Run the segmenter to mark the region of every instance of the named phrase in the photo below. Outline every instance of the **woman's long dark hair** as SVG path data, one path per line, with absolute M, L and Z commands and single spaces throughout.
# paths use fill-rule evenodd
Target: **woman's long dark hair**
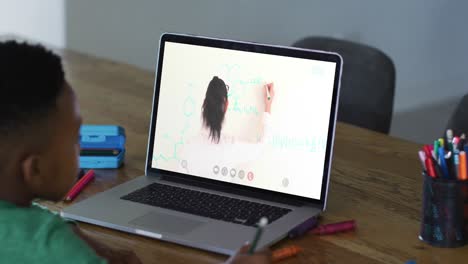
M 211 138 L 212 142 L 219 143 L 221 130 L 225 114 L 225 104 L 227 100 L 227 89 L 226 85 L 223 80 L 215 76 L 210 82 L 208 86 L 202 108 L 202 113 L 203 123 L 205 127 L 209 128 L 210 132 L 209 137 Z

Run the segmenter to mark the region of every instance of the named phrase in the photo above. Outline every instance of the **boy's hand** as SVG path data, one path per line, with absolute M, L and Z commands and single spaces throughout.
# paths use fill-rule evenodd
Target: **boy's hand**
M 248 250 L 250 246 L 249 244 L 246 244 L 234 255 L 229 259 L 226 262 L 226 264 L 265 264 L 272 263 L 272 259 L 271 252 L 267 249 L 255 252 L 252 256 L 248 254 Z

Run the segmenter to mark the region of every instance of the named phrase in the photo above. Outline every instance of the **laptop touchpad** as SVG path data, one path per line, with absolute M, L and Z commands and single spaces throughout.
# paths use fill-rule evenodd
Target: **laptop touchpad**
M 205 223 L 200 221 L 199 221 L 177 216 L 167 214 L 163 213 L 151 212 L 133 220 L 128 223 L 134 225 L 147 230 L 154 230 L 154 232 L 166 233 L 170 233 L 179 235 L 183 235 L 188 233 Z

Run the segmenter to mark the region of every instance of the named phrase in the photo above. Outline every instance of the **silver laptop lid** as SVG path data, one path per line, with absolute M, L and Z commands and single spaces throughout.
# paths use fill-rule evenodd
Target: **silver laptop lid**
M 161 38 L 155 82 L 146 167 L 146 175 L 163 175 L 181 180 L 211 184 L 217 188 L 246 192 L 253 192 L 266 198 L 270 197 L 299 200 L 318 205 L 321 209 L 325 209 L 332 156 L 342 63 L 339 54 L 293 48 L 177 34 L 163 34 Z

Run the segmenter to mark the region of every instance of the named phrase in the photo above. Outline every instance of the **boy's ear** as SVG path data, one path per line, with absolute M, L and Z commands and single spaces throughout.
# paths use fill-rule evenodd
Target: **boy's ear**
M 21 169 L 24 181 L 30 191 L 35 194 L 37 193 L 36 191 L 41 189 L 42 183 L 41 171 L 40 164 L 40 160 L 39 156 L 35 155 L 29 155 L 21 164 Z

